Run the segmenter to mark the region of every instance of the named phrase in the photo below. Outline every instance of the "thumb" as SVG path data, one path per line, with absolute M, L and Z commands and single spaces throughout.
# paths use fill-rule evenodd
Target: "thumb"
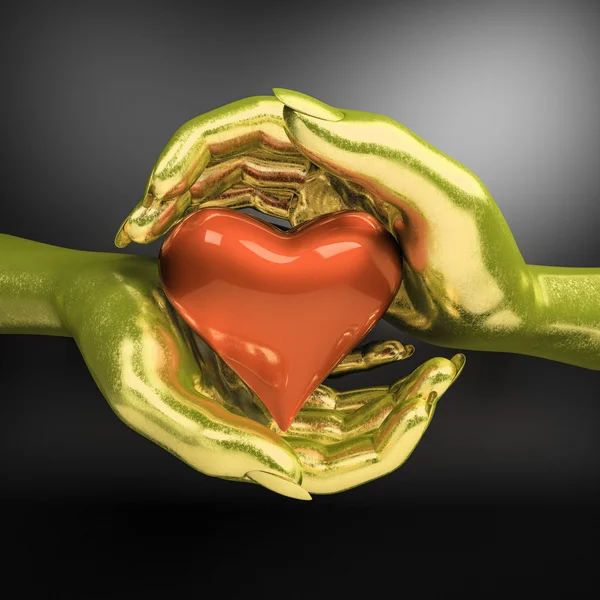
M 360 183 L 370 188 L 374 184 L 386 184 L 390 178 L 389 168 L 393 167 L 393 163 L 385 160 L 398 153 L 394 146 L 398 143 L 396 129 L 399 125 L 389 118 L 366 112 L 335 108 L 300 92 L 275 87 L 274 94 L 285 105 L 283 113 L 286 131 L 293 144 L 313 162 L 325 170 L 343 179 Z
M 287 135 L 297 149 L 319 167 L 344 181 L 358 184 L 376 199 L 378 216 L 400 243 L 405 260 L 416 272 L 421 272 L 427 264 L 427 253 L 425 248 L 428 237 L 428 226 L 422 214 L 423 204 L 433 197 L 432 186 L 424 179 L 418 159 L 425 156 L 418 138 L 397 122 L 387 117 L 365 112 L 330 107 L 322 102 L 299 92 L 277 88 L 273 92 L 284 105 L 283 116 Z
M 430 262 L 430 241 L 435 235 L 439 247 L 456 247 L 457 231 L 469 230 L 469 235 L 478 236 L 471 221 L 465 226 L 465 208 L 477 207 L 481 201 L 488 203 L 490 196 L 479 179 L 465 167 L 452 159 L 391 118 L 366 112 L 334 108 L 301 93 L 277 88 L 273 91 L 284 106 L 283 115 L 286 132 L 292 143 L 315 164 L 342 180 L 358 184 L 374 198 L 378 214 L 401 245 L 405 260 L 415 272 L 422 273 Z M 470 256 L 471 246 L 464 246 L 469 248 L 465 255 L 465 260 Z M 437 230 L 433 235 L 430 230 L 433 225 Z

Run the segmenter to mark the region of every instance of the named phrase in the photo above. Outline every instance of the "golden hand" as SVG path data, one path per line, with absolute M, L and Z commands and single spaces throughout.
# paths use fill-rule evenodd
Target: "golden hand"
M 227 479 L 258 483 L 279 493 L 299 499 L 310 499 L 309 493 L 336 493 L 377 478 L 398 468 L 413 451 L 431 420 L 437 402 L 461 371 L 464 359 L 460 354 L 451 361 L 440 357 L 429 361 L 392 386 L 338 393 L 322 385 L 315 391 L 284 435 L 248 388 L 180 319 L 167 301 L 159 281 L 157 260 L 129 255 L 86 252 L 55 247 L 0 234 L 0 333 L 26 333 L 73 336 L 98 386 L 114 411 L 126 424 L 203 473 Z M 337 369 L 338 373 L 368 368 L 406 358 L 413 350 L 397 342 L 373 344 L 349 355 Z
M 404 331 L 439 346 L 524 353 L 600 370 L 600 269 L 575 269 L 527 266 L 500 211 L 481 181 L 469 170 L 430 145 L 392 119 L 370 113 L 333 108 L 298 92 L 276 89 L 276 97 L 252 97 L 204 114 L 183 125 L 167 144 L 150 175 L 144 198 L 123 224 L 114 242 L 122 248 L 131 240 L 142 243 L 156 239 L 190 211 L 209 206 L 253 207 L 267 214 L 288 219 L 294 225 L 324 213 L 345 209 L 365 210 L 380 219 L 401 245 L 404 256 L 404 281 L 385 318 Z

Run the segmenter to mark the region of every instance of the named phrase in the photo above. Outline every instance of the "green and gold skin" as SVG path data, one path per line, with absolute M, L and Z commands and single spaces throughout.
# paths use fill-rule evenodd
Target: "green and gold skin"
M 155 241 L 189 213 L 204 207 L 254 208 L 295 225 L 329 212 L 347 209 L 364 210 L 378 218 L 398 241 L 403 253 L 404 281 L 384 318 L 401 330 L 436 346 L 527 354 L 598 370 L 600 366 L 600 270 L 526 265 L 504 218 L 484 185 L 474 174 L 391 119 L 370 113 L 333 108 L 296 91 L 275 89 L 275 95 L 245 98 L 184 123 L 165 147 L 149 177 L 143 199 L 122 224 L 114 242 L 118 246 Z M 431 359 L 392 385 L 341 393 L 322 385 L 313 393 L 288 430 L 283 434 L 251 390 L 185 325 L 167 301 L 160 284 L 157 259 L 114 253 L 95 253 L 55 247 L 0 234 L 0 332 L 73 336 L 94 378 L 113 410 L 125 423 L 206 475 L 260 484 L 276 492 L 299 499 L 343 491 L 396 470 L 414 450 L 431 421 L 436 403 L 463 370 L 465 355 Z M 331 374 L 338 375 L 408 358 L 415 349 L 395 341 L 373 343 L 348 355 Z

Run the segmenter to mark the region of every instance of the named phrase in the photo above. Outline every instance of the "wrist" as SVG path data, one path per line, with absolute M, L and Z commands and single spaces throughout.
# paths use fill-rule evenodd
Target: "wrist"
M 600 370 L 600 269 L 551 267 L 527 265 L 527 283 L 520 302 L 519 322 L 505 338 L 505 348 L 496 348 L 514 353 L 529 355 L 592 369 Z
M 414 331 L 415 335 L 427 342 L 442 346 L 465 350 L 504 352 L 534 356 L 600 371 L 600 269 L 580 268 L 544 267 L 524 265 L 509 293 L 505 293 L 504 300 L 493 313 L 462 321 L 462 326 L 444 324 L 436 329 Z M 407 330 L 401 316 L 389 319 L 400 328 Z

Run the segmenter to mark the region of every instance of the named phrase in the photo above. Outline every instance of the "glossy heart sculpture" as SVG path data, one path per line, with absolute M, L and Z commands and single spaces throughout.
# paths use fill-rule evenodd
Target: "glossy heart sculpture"
M 329 214 L 286 231 L 243 213 L 228 209 L 204 209 L 190 215 L 175 227 L 160 249 L 160 274 L 166 294 L 188 325 L 203 338 L 257 395 L 268 409 L 281 429 L 285 431 L 312 392 L 368 332 L 385 312 L 396 294 L 403 275 L 399 247 L 393 238 L 376 219 L 364 212 L 348 211 Z

